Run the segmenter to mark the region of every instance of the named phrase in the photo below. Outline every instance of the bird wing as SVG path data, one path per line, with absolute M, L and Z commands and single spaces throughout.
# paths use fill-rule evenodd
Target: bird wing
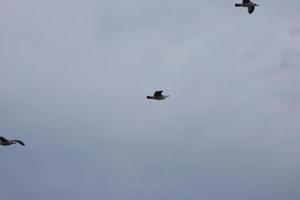
M 20 140 L 13 140 L 13 141 L 18 143 L 24 146 L 26 145 Z
M 249 0 L 243 0 L 243 4 L 248 3 L 251 1 Z
M 0 141 L 4 143 L 8 142 L 7 139 L 3 138 L 5 137 L 0 137 Z
M 160 91 L 155 91 L 154 96 L 157 97 L 161 96 L 163 91 L 162 90 Z
M 255 6 L 250 6 L 252 7 L 248 7 L 248 10 L 249 14 L 253 13 L 255 9 Z

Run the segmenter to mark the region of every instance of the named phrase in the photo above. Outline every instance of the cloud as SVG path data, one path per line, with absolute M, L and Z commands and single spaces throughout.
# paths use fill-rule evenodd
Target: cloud
M 300 102 L 299 89 L 299 41 L 288 32 L 298 22 L 296 5 L 299 1 L 292 1 L 285 5 L 275 1 L 273 6 L 262 6 L 251 16 L 245 11 L 225 2 L 213 1 L 140 1 L 136 0 L 88 1 L 70 0 L 42 2 L 31 0 L 25 2 L 9 1 L 2 8 L 1 16 L 0 49 L 0 130 L 5 137 L 23 139 L 27 147 L 12 146 L 0 149 L 1 158 L 0 191 L 4 199 L 104 199 L 142 199 L 146 200 L 161 199 L 250 199 L 299 199 L 297 175 L 300 167 L 298 138 Z M 145 97 L 157 89 L 163 89 L 172 97 L 162 102 L 147 101 Z M 278 9 L 291 11 L 278 16 Z M 274 74 L 265 75 L 274 69 Z
M 294 29 L 290 31 L 290 34 L 295 37 L 296 37 L 300 36 L 300 29 Z

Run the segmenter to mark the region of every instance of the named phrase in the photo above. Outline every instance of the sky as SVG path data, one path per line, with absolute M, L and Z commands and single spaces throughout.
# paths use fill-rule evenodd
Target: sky
M 30 0 L 0 0 L 0 135 L 10 139 L 22 139 L 27 146 L 14 145 L 0 148 L 0 188 L 1 200 L 51 200 L 55 199 L 90 200 L 248 200 L 299 200 L 300 174 L 300 25 L 300 0 L 278 1 L 255 1 L 260 5 L 251 16 L 245 8 L 234 8 L 235 1 L 172 0 L 85 0 L 54 0 L 50 1 Z M 150 101 L 145 97 L 160 89 L 171 97 L 164 101 Z

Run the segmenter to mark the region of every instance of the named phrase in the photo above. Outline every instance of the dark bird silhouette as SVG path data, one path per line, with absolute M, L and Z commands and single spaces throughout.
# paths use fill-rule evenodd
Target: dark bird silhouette
M 235 6 L 238 7 L 247 7 L 248 9 L 249 14 L 253 13 L 255 9 L 256 6 L 260 6 L 258 4 L 254 3 L 249 0 L 243 0 L 243 2 L 241 3 L 236 3 Z
M 24 146 L 25 144 L 20 140 L 9 140 L 3 137 L 0 137 L 0 145 L 5 146 L 6 146 L 18 143 Z
M 147 96 L 147 99 L 159 100 L 163 100 L 167 98 L 168 97 L 170 96 L 168 95 L 162 95 L 163 91 L 161 90 L 159 91 L 155 91 L 154 95 L 152 96 Z

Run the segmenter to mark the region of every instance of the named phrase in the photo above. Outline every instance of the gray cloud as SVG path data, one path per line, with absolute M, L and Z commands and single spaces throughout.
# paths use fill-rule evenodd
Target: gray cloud
M 300 35 L 300 29 L 294 29 L 291 31 L 290 32 L 291 35 L 296 37 Z
M 295 0 L 283 5 L 281 1 L 273 1 L 272 6 L 265 2 L 250 16 L 245 9 L 237 9 L 232 5 L 236 2 L 202 1 L 119 1 L 61 1 L 41 2 L 29 0 L 4 2 L 0 14 L 0 110 L 0 134 L 10 138 L 19 138 L 25 141 L 27 147 L 13 146 L 1 148 L 0 192 L 3 199 L 23 199 L 27 200 L 50 199 L 105 199 L 142 199 L 146 200 L 169 199 L 249 199 L 266 200 L 299 199 L 299 121 L 300 117 L 299 70 L 299 39 L 289 32 L 298 28 L 299 2 Z M 144 98 L 156 89 L 163 89 L 172 96 L 164 102 L 149 102 Z

